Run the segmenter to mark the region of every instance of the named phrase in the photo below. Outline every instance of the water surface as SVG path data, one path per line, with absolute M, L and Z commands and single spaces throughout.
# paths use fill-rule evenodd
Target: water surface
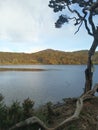
M 13 101 L 18 100 L 22 102 L 25 99 L 29 97 L 33 100 L 35 101 L 35 106 L 37 106 L 45 103 L 49 101 L 55 102 L 60 101 L 64 98 L 69 97 L 76 97 L 80 96 L 83 92 L 84 85 L 85 79 L 84 71 L 86 67 L 85 65 L 16 65 L 9 65 L 5 66 L 0 66 L 0 68 L 27 68 L 40 69 L 44 69 L 47 71 L 4 71 L 0 71 L 0 93 L 2 93 L 5 97 L 5 101 L 7 105 L 11 104 L 12 102 Z M 96 69 L 95 73 L 94 74 L 94 83 L 97 82 L 98 69 Z M 97 66 L 95 67 L 98 68 Z

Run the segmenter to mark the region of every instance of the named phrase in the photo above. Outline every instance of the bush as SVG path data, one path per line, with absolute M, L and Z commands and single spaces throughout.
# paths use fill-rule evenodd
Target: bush
M 33 116 L 34 112 L 34 108 L 33 110 L 34 104 L 34 100 L 33 102 L 30 98 L 26 98 L 28 99 L 25 99 L 22 105 L 23 109 L 23 113 L 24 119 L 26 119 L 32 116 Z

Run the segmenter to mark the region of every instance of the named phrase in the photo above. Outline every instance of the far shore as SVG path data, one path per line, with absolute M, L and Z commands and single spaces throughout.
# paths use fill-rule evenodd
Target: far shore
M 46 69 L 33 68 L 0 68 L 0 71 L 46 71 Z

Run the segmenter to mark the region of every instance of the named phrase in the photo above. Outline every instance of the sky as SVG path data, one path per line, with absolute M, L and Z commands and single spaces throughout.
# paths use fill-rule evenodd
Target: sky
M 70 23 L 71 24 L 66 24 L 61 28 L 59 29 L 55 28 L 54 22 L 55 23 L 58 17 L 58 15 L 54 13 L 52 9 L 48 7 L 49 0 L 35 0 L 37 1 L 29 0 L 0 0 L 0 51 L 7 52 L 18 52 L 31 53 L 46 49 L 51 49 L 65 51 L 70 51 L 85 50 L 89 49 L 93 41 L 93 38 L 87 34 L 86 30 L 82 27 L 79 32 L 75 35 L 74 34 L 76 30 L 77 32 L 77 27 L 75 27 Z

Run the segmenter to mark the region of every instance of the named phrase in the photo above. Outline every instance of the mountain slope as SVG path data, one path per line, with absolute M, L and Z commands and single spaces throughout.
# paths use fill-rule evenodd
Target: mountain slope
M 87 62 L 87 57 L 88 51 L 86 50 L 79 51 L 73 52 L 67 52 L 55 50 L 49 49 L 41 51 L 34 53 L 30 54 L 26 53 L 14 53 L 4 52 L 0 52 L 0 64 L 86 64 Z M 97 51 L 94 57 L 94 63 L 97 64 L 98 62 L 98 53 Z

